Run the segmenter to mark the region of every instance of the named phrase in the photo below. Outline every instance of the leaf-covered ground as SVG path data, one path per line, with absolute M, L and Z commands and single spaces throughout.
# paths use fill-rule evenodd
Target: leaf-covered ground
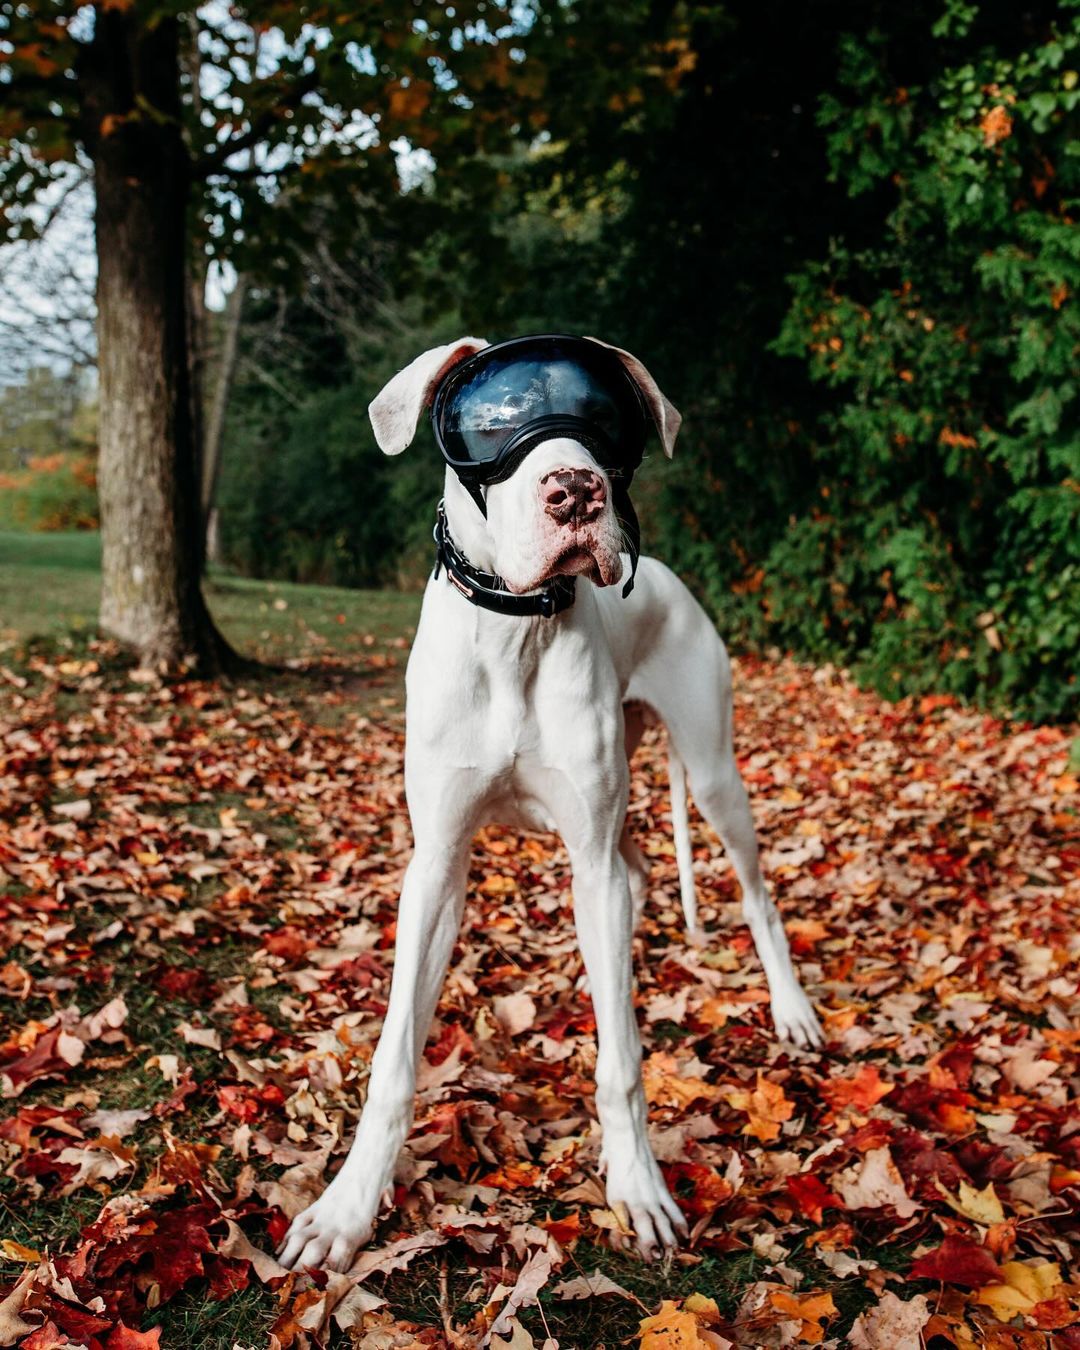
M 476 842 L 465 923 L 428 1047 L 411 1141 L 400 1162 L 394 1205 L 349 1276 L 288 1275 L 266 1254 L 344 1154 L 360 1107 L 393 969 L 396 897 L 411 844 L 401 782 L 403 729 L 394 704 L 362 716 L 358 677 L 156 687 L 94 645 L 64 660 L 42 653 L 0 673 L 0 1009 L 2 1228 L 0 1346 L 105 1348 L 271 1346 L 643 1346 L 1080 1347 L 1080 1115 L 1076 1107 L 1080 998 L 1078 786 L 1069 729 L 1010 727 L 939 697 L 887 706 L 835 673 L 786 663 L 737 662 L 737 744 L 773 882 L 802 974 L 829 1032 L 827 1052 L 803 1053 L 773 1041 L 761 969 L 739 917 L 736 883 L 714 837 L 695 820 L 696 863 L 709 946 L 690 949 L 681 935 L 661 733 L 651 732 L 634 763 L 632 828 L 653 864 L 652 893 L 636 953 L 637 999 L 654 1146 L 694 1235 L 671 1262 L 646 1268 L 627 1252 L 623 1219 L 604 1205 L 593 1102 L 594 1024 L 572 926 L 567 861 L 556 839 L 490 828 Z M 391 670 L 404 653 L 380 641 L 366 672 Z

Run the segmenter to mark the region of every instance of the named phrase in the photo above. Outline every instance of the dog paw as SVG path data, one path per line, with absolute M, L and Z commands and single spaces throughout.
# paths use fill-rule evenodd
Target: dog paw
M 790 987 L 773 996 L 771 1002 L 772 1014 L 777 1035 L 779 1039 L 791 1042 L 803 1049 L 821 1048 L 826 1039 L 818 1018 L 803 989 L 794 982 Z
M 623 1211 L 633 1231 L 635 1244 L 643 1260 L 654 1261 L 677 1246 L 679 1236 L 686 1237 L 689 1231 L 686 1219 L 668 1191 L 655 1161 L 650 1155 L 647 1160 L 637 1161 L 624 1170 L 608 1159 L 606 1188 L 608 1204 L 615 1212 Z
M 378 1199 L 365 1198 L 362 1187 L 338 1176 L 315 1202 L 294 1218 L 278 1250 L 277 1259 L 282 1266 L 296 1271 L 314 1268 L 344 1272 L 352 1265 L 357 1251 L 371 1237 L 378 1211 Z

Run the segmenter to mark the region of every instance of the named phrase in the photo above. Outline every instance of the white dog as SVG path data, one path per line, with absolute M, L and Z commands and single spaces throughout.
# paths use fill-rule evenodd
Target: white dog
M 625 1206 L 642 1256 L 655 1257 L 687 1229 L 650 1150 L 632 991 L 631 947 L 636 908 L 645 895 L 644 861 L 625 831 L 629 784 L 626 704 L 645 703 L 663 719 L 671 748 L 673 813 L 683 901 L 691 931 L 695 923 L 683 766 L 701 812 L 723 841 L 741 884 L 744 912 L 767 978 L 776 1033 L 802 1047 L 822 1044 L 821 1027 L 793 969 L 782 923 L 761 875 L 752 816 L 733 754 L 730 661 L 710 621 L 684 585 L 658 560 L 642 557 L 633 594 L 619 594 L 626 563 L 609 474 L 592 451 L 574 437 L 558 434 L 531 447 L 507 478 L 486 487 L 486 516 L 452 470 L 445 475 L 445 522 L 458 550 L 474 567 L 495 574 L 513 596 L 533 592 L 557 574 L 577 574 L 576 603 L 553 617 L 521 617 L 477 607 L 441 569 L 428 583 L 407 673 L 406 789 L 416 846 L 401 892 L 392 989 L 359 1127 L 347 1160 L 318 1200 L 292 1221 L 279 1255 L 285 1266 L 348 1269 L 390 1192 L 395 1161 L 412 1124 L 416 1073 L 462 916 L 471 839 L 485 821 L 559 831 L 572 862 L 575 922 L 588 976 L 598 1031 L 596 1090 L 608 1203 Z M 404 451 L 443 376 L 489 344 L 467 337 L 423 354 L 390 381 L 369 408 L 377 442 L 388 455 Z M 638 388 L 669 458 L 681 418 L 636 357 L 606 346 Z

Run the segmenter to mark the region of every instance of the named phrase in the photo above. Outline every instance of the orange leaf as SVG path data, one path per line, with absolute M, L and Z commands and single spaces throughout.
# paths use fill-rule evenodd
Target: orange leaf
M 848 1106 L 853 1106 L 863 1113 L 894 1089 L 895 1084 L 882 1081 L 876 1066 L 863 1065 L 853 1078 L 841 1077 L 831 1079 L 821 1087 L 821 1094 L 836 1111 Z
M 702 1321 L 716 1321 L 716 1306 L 712 1300 L 693 1294 L 681 1308 L 673 1300 L 663 1300 L 658 1313 L 642 1320 L 639 1326 L 641 1350 L 717 1350 L 728 1343 L 702 1326 Z
M 1013 122 L 1011 117 L 1003 106 L 997 105 L 984 115 L 979 124 L 986 148 L 992 147 L 1009 138 L 1012 132 Z
M 767 1081 L 759 1070 L 754 1091 L 735 1091 L 728 1094 L 728 1100 L 735 1109 L 746 1112 L 750 1118 L 741 1133 L 758 1138 L 761 1142 L 769 1142 L 779 1137 L 781 1123 L 791 1118 L 795 1109 L 794 1104 L 786 1098 L 782 1087 Z
M 539 1225 L 561 1246 L 565 1246 L 579 1237 L 582 1230 L 582 1223 L 579 1211 L 574 1211 L 562 1220 L 550 1219 L 541 1221 Z
M 512 1191 L 535 1185 L 541 1174 L 541 1169 L 536 1165 L 516 1160 L 507 1163 L 501 1168 L 483 1177 L 479 1184 L 491 1186 L 508 1191 Z
M 31 43 L 15 48 L 14 55 L 17 60 L 30 64 L 40 76 L 47 78 L 56 73 L 60 68 L 56 62 L 44 54 L 41 43 Z
M 769 1295 L 772 1306 L 778 1311 L 801 1321 L 800 1339 L 809 1343 L 818 1343 L 823 1339 L 824 1333 L 821 1323 L 823 1319 L 835 1317 L 837 1310 L 830 1294 L 812 1294 L 802 1297 L 783 1291 L 774 1291 Z
M 510 877 L 504 875 L 492 873 L 485 877 L 477 889 L 482 893 L 489 896 L 505 896 L 515 894 L 518 889 L 517 883 Z
M 414 80 L 406 85 L 400 83 L 388 90 L 387 116 L 396 121 L 410 121 L 422 117 L 430 103 L 432 86 L 424 81 Z
M 685 1107 L 698 1100 L 713 1100 L 717 1094 L 717 1088 L 700 1078 L 691 1076 L 681 1077 L 678 1072 L 678 1062 L 673 1055 L 657 1052 L 648 1057 L 643 1066 L 643 1079 L 647 1100 L 653 1105 Z

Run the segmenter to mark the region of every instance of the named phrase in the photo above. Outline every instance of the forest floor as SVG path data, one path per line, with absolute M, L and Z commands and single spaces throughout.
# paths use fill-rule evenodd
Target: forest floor
M 418 598 L 213 579 L 209 599 L 228 635 L 248 652 L 282 664 L 237 684 L 157 684 L 93 636 L 95 541 L 0 537 L 0 1347 L 218 1350 L 308 1346 L 715 1347 L 1080 1347 L 1080 988 L 1080 776 L 1075 728 L 1009 725 L 940 696 L 887 705 L 834 670 L 746 658 L 735 662 L 737 743 L 770 877 L 803 979 L 827 1027 L 827 1049 L 805 1053 L 773 1039 L 763 974 L 739 915 L 737 886 L 714 836 L 692 818 L 706 947 L 688 947 L 681 932 L 661 733 L 651 732 L 635 758 L 630 825 L 652 864 L 652 894 L 636 946 L 637 999 L 653 1145 L 693 1233 L 674 1258 L 648 1266 L 629 1253 L 624 1217 L 605 1206 L 592 1097 L 594 1022 L 573 933 L 567 860 L 556 838 L 490 827 L 476 839 L 465 920 L 430 1040 L 394 1203 L 349 1276 L 287 1274 L 266 1254 L 342 1158 L 359 1110 L 393 967 L 396 898 L 411 846 L 402 783 L 401 677 Z

